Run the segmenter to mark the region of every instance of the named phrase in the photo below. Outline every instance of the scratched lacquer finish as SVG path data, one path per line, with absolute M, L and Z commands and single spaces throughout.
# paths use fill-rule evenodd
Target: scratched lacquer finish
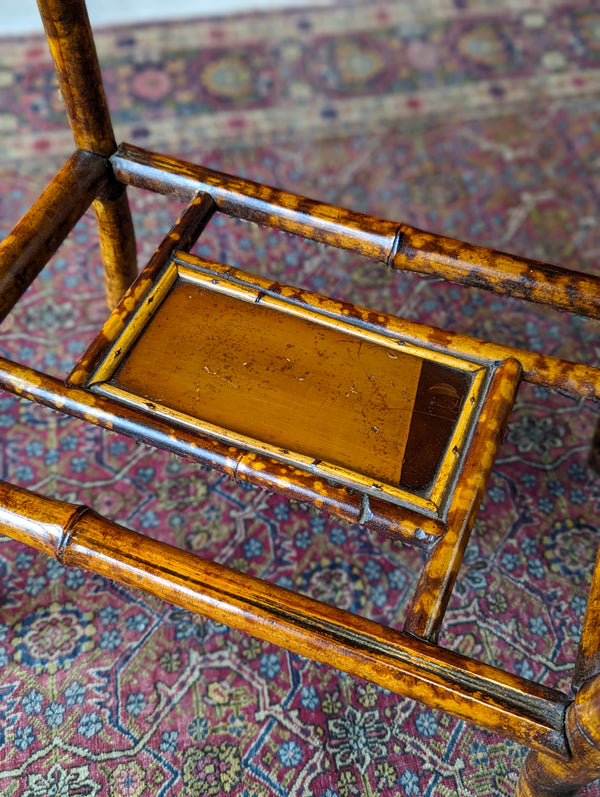
M 111 315 L 65 382 L 0 357 L 0 386 L 20 396 L 221 470 L 230 476 L 314 505 L 424 549 L 426 560 L 402 631 L 391 629 L 136 534 L 91 511 L 0 483 L 0 530 L 71 565 L 85 567 L 135 587 L 504 734 L 532 747 L 516 791 L 522 797 L 570 795 L 600 774 L 600 562 L 596 566 L 572 680 L 573 697 L 439 647 L 437 639 L 468 540 L 522 379 L 582 398 L 600 399 L 599 369 L 421 325 L 256 277 L 191 255 L 189 251 L 217 211 L 360 253 L 395 269 L 407 269 L 549 305 L 593 318 L 600 317 L 600 278 L 488 249 L 316 201 L 125 144 L 117 146 L 102 86 L 92 33 L 83 0 L 38 0 L 77 150 L 0 248 L 1 318 L 13 307 L 90 204 L 96 212 Z M 134 231 L 126 195 L 127 185 L 175 196 L 189 204 L 136 280 Z M 589 461 L 598 468 L 598 435 Z
M 334 482 L 360 494 L 362 522 L 371 519 L 371 499 L 390 506 L 388 533 L 395 533 L 394 513 L 400 506 L 422 516 L 423 524 L 414 529 L 414 542 L 432 542 L 423 526 L 428 520 L 445 525 L 446 516 L 476 427 L 488 439 L 496 439 L 506 419 L 501 414 L 481 425 L 479 418 L 495 399 L 489 388 L 499 364 L 465 359 L 409 342 L 393 331 L 393 318 L 252 276 L 178 251 L 152 282 L 155 266 L 152 262 L 108 320 L 98 338 L 75 367 L 70 380 L 154 416 L 170 419 L 175 426 L 190 428 L 253 454 L 257 472 L 271 467 L 266 458 L 293 466 L 313 481 L 303 498 L 317 502 L 326 482 Z M 503 381 L 511 407 L 521 371 L 517 364 L 516 381 Z

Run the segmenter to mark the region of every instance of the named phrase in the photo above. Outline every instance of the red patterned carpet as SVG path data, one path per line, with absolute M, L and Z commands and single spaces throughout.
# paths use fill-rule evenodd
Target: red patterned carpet
M 381 216 L 563 265 L 597 271 L 600 150 L 600 15 L 594 2 L 513 0 L 508 11 L 490 0 L 373 1 L 322 9 L 108 30 L 97 38 L 119 138 Z M 0 793 L 25 797 L 232 795 L 240 797 L 381 795 L 499 797 L 512 795 L 525 748 L 343 674 L 89 574 L 63 567 L 5 538 L 0 538 Z M 335 519 L 2 394 L 0 398 L 0 477 L 67 501 L 87 503 L 125 525 L 313 596 L 399 626 L 421 555 Z M 448 612 L 442 642 L 461 652 L 567 690 L 599 536 L 600 482 L 585 466 L 598 407 L 527 386 L 521 391 Z M 360 258 L 243 224 L 216 219 L 197 249 L 210 258 L 452 330 L 597 364 L 600 356 L 599 324 L 411 275 L 393 274 Z M 37 38 L 3 40 L 0 49 L 0 232 L 7 232 L 72 149 L 45 42 Z M 87 216 L 1 329 L 0 351 L 61 375 L 67 373 L 105 317 L 99 256 L 92 219 Z M 178 204 L 140 191 L 132 196 L 142 258 L 149 255 L 178 212 Z

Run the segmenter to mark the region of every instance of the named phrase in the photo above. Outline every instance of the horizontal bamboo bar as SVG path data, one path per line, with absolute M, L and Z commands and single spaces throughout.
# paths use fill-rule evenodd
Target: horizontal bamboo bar
M 38 496 L 2 482 L 0 486 L 0 532 L 47 552 L 68 566 L 82 567 L 185 608 L 334 667 L 497 732 L 501 732 L 523 744 L 569 758 L 563 730 L 564 714 L 569 701 L 566 695 L 453 652 L 444 650 L 343 610 L 236 571 L 129 530 L 86 509 Z
M 146 151 L 124 143 L 111 159 L 116 177 L 123 183 L 173 195 L 186 202 L 200 191 L 211 195 L 219 210 L 230 215 L 279 229 L 334 246 L 351 249 L 374 259 L 386 261 L 397 234 L 398 224 L 322 203 L 294 194 Z
M 600 277 L 521 257 L 420 230 L 403 224 L 397 247 L 389 264 L 395 269 L 404 269 L 439 277 L 457 283 L 548 305 L 552 307 L 596 319 L 600 319 Z
M 225 270 L 229 279 L 251 283 L 270 296 L 284 296 L 289 302 L 296 302 L 302 306 L 313 306 L 323 313 L 331 312 L 341 313 L 354 322 L 374 329 L 382 333 L 386 330 L 393 336 L 398 336 L 417 346 L 435 349 L 454 356 L 462 356 L 472 360 L 488 363 L 509 359 L 517 360 L 521 364 L 524 380 L 580 398 L 600 399 L 600 369 L 516 348 L 489 342 L 411 321 L 394 316 L 384 316 L 368 309 L 346 304 L 297 288 L 289 288 L 273 281 L 226 266 L 213 266 Z M 190 254 L 186 254 L 183 261 L 201 266 L 202 260 Z
M 0 320 L 5 317 L 58 249 L 62 242 L 88 208 L 107 180 L 110 166 L 105 159 L 87 152 L 77 151 L 62 168 L 33 205 L 26 213 L 0 245 Z
M 147 151 L 124 143 L 111 159 L 117 179 L 136 186 L 189 199 L 199 191 L 205 191 L 212 196 L 220 210 L 231 215 L 283 230 L 338 247 L 350 249 L 388 264 L 392 269 L 404 269 L 439 277 L 458 283 L 547 304 L 554 307 L 594 318 L 600 318 L 600 278 L 548 264 L 499 252 L 416 229 L 407 225 L 336 207 L 297 195 Z
M 17 395 L 112 431 L 121 433 L 141 442 L 188 458 L 225 473 L 233 478 L 250 483 L 300 501 L 310 502 L 319 508 L 351 522 L 359 522 L 368 529 L 394 537 L 400 537 L 418 547 L 428 549 L 446 532 L 446 526 L 443 522 L 372 497 L 369 502 L 370 513 L 366 519 L 362 516 L 361 494 L 328 482 L 310 473 L 253 452 L 242 451 L 215 438 L 202 436 L 181 426 L 176 427 L 170 422 L 81 388 L 67 386 L 60 380 L 0 357 L 0 387 Z

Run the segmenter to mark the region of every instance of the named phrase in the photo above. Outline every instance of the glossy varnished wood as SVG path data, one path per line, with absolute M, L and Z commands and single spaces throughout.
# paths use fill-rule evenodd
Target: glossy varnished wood
M 339 312 L 348 318 L 374 329 L 382 329 L 415 345 L 428 347 L 452 356 L 470 358 L 485 363 L 491 363 L 507 359 L 516 359 L 523 369 L 523 380 L 565 393 L 578 398 L 584 397 L 600 401 L 600 369 L 590 366 L 455 333 L 346 303 L 340 303 L 299 288 L 283 286 L 276 282 L 253 275 L 252 284 L 265 293 L 283 291 L 282 296 L 307 306 L 312 306 L 326 313 L 330 307 L 340 308 Z M 183 246 L 176 246 L 180 222 L 187 226 L 186 213 L 170 233 L 160 247 L 153 261 L 152 269 L 141 273 L 138 280 L 124 300 L 125 312 L 119 311 L 108 319 L 101 334 L 79 362 L 78 367 L 70 377 L 74 384 L 84 384 L 93 368 L 106 353 L 112 343 L 128 321 L 134 308 L 148 291 L 159 269 L 163 267 L 169 255 Z M 206 213 L 201 225 L 205 225 L 217 206 L 205 193 L 202 200 L 204 211 L 198 209 L 199 219 Z M 231 267 L 222 267 L 235 280 L 237 272 Z M 240 272 L 240 278 L 248 276 Z
M 77 151 L 68 161 L 32 206 L 0 245 L 0 319 L 5 317 L 60 246 L 64 239 L 89 207 L 93 200 L 109 179 L 109 165 L 103 158 L 89 153 Z
M 594 318 L 600 318 L 600 278 L 532 260 L 500 252 L 413 228 L 403 223 L 393 222 L 354 212 L 144 150 L 124 143 L 112 159 L 115 173 L 122 182 L 188 199 L 198 191 L 205 191 L 213 197 L 219 209 L 232 215 L 336 246 L 353 250 L 385 263 L 394 269 L 405 269 L 436 276 L 455 282 L 542 303 Z
M 431 233 L 402 224 L 396 249 L 389 261 L 393 268 L 409 270 L 436 276 L 471 287 L 480 288 L 544 304 L 592 318 L 600 319 L 600 281 L 598 277 L 479 246 L 455 239 Z
M 401 633 L 135 534 L 85 508 L 54 501 L 0 482 L 0 530 L 69 564 L 87 568 L 376 683 L 532 746 L 517 790 L 521 797 L 569 795 L 600 774 L 600 632 L 600 565 L 596 565 L 573 681 L 575 699 L 434 645 L 520 379 L 582 397 L 600 400 L 600 370 L 420 325 L 214 265 L 213 279 L 238 285 L 208 320 L 211 335 L 194 319 L 188 330 L 206 346 L 199 360 L 192 348 L 178 393 L 187 391 L 200 365 L 213 372 L 186 405 L 165 418 L 158 410 L 157 382 L 146 368 L 164 345 L 157 333 L 132 369 L 141 380 L 137 404 L 129 406 L 80 386 L 104 389 L 97 374 L 106 374 L 105 389 L 121 389 L 128 365 L 119 343 L 130 345 L 153 319 L 151 303 L 168 297 L 170 288 L 156 288 L 165 274 L 203 266 L 187 252 L 216 210 L 368 256 L 394 269 L 407 269 L 600 319 L 600 278 L 491 250 L 341 208 L 133 147 L 116 145 L 87 14 L 83 0 L 38 0 L 78 151 L 0 248 L 0 318 L 12 307 L 92 201 L 98 222 L 109 306 L 124 297 L 71 375 L 72 385 L 0 357 L 0 385 L 15 394 L 218 469 L 231 476 L 312 504 L 346 519 L 422 547 L 428 556 Z M 299 467 L 280 452 L 237 447 L 227 438 L 211 436 L 176 417 L 194 408 L 213 387 L 215 374 L 238 380 L 257 353 L 251 344 L 238 363 L 226 347 L 241 348 L 266 321 L 263 309 L 287 301 L 298 319 L 319 315 L 351 324 L 344 356 L 336 361 L 334 337 L 320 353 L 321 338 L 292 323 L 283 330 L 291 344 L 303 339 L 332 366 L 322 379 L 323 394 L 335 393 L 334 375 L 347 359 L 366 357 L 365 406 L 379 404 L 381 419 L 365 426 L 367 438 L 387 422 L 394 391 L 376 395 L 376 384 L 399 375 L 377 362 L 381 351 L 368 348 L 376 340 L 428 350 L 419 367 L 405 369 L 406 402 L 413 405 L 412 422 L 403 424 L 394 416 L 382 447 L 361 461 L 353 439 L 345 453 L 361 478 L 407 482 L 422 502 L 395 502 Z M 191 203 L 135 283 L 135 238 L 123 182 L 172 195 Z M 277 425 L 277 409 L 296 398 L 278 389 L 270 399 L 263 431 Z M 287 366 L 274 325 L 263 370 Z M 252 313 L 240 313 L 238 304 L 229 302 L 244 281 L 257 303 Z M 171 309 L 184 340 L 187 296 L 185 284 Z M 424 454 L 414 469 L 397 466 L 413 446 Z M 296 437 L 284 444 L 313 443 L 297 418 Z M 231 395 L 230 417 L 244 416 L 244 405 Z M 342 445 L 353 432 L 353 417 L 343 421 Z M 589 462 L 599 469 L 598 435 Z M 432 417 L 439 423 L 435 445 L 430 431 Z M 459 402 L 473 402 L 477 410 L 466 414 Z M 450 363 L 452 357 L 468 362 L 463 371 Z M 261 406 L 252 406 L 245 421 L 262 413 Z M 210 359 L 219 344 L 224 349 L 218 362 Z M 470 381 L 463 394 L 460 380 L 467 374 Z M 235 322 L 234 345 L 226 333 Z M 171 378 L 165 368 L 161 393 Z M 318 415 L 316 399 L 307 414 Z M 336 459 L 336 452 L 315 452 Z
M 262 302 L 250 302 L 199 286 L 192 280 L 178 279 L 110 381 L 115 387 L 172 409 L 189 417 L 201 416 L 208 423 L 266 443 L 348 468 L 392 485 L 401 484 L 401 474 L 423 360 L 347 333 L 269 308 Z
M 354 250 L 368 257 L 385 262 L 391 252 L 398 229 L 395 223 L 334 206 L 281 190 L 154 153 L 123 143 L 111 159 L 116 177 L 127 184 L 175 196 L 183 201 L 188 201 L 200 191 L 212 196 L 219 210 L 230 215 L 279 229 L 330 245 Z
M 304 292 L 299 302 L 296 289 L 179 252 L 171 263 L 157 273 L 151 292 L 141 292 L 134 313 L 129 294 L 115 311 L 101 334 L 75 367 L 73 381 L 138 407 L 143 412 L 168 417 L 178 424 L 305 469 L 324 479 L 338 481 L 366 494 L 442 517 L 450 482 L 456 481 L 470 427 L 476 422 L 484 396 L 485 372 L 495 370 L 496 364 L 450 356 L 431 347 L 414 346 L 390 332 L 388 316 Z M 139 284 L 146 284 L 146 272 L 141 272 Z M 361 319 L 372 318 L 368 327 Z
M 125 187 L 114 180 L 111 175 L 110 183 L 93 204 L 97 224 L 104 271 L 106 296 L 109 309 L 113 309 L 137 276 L 137 253 L 131 213 Z
M 179 455 L 221 471 L 234 478 L 314 505 L 352 522 L 361 522 L 367 529 L 403 539 L 427 550 L 446 532 L 446 525 L 438 518 L 428 517 L 406 508 L 371 497 L 367 514 L 359 493 L 285 463 L 274 460 L 252 451 L 243 451 L 213 437 L 204 436 L 184 427 L 175 427 L 172 422 L 124 405 L 107 396 L 98 395 L 83 389 L 67 386 L 60 380 L 0 357 L 0 386 L 14 394 L 110 430 L 124 434 L 138 441 Z
M 575 664 L 572 681 L 573 690 L 578 690 L 584 682 L 600 674 L 600 548 L 597 557 L 581 632 L 577 657 Z
M 52 554 L 64 565 L 87 568 L 134 588 L 145 590 L 163 599 L 332 666 L 461 717 L 477 720 L 483 727 L 501 731 L 512 738 L 568 759 L 562 720 L 569 701 L 564 694 L 414 638 L 332 606 L 260 580 L 141 535 L 109 521 L 83 506 L 63 505 L 0 482 L 0 531 Z
M 542 752 L 532 751 L 528 754 L 518 782 L 517 797 L 574 797 L 580 789 L 600 776 L 600 675 L 597 675 L 582 686 L 566 713 L 566 735 L 570 756 L 568 762 Z
M 76 145 L 80 150 L 86 150 L 105 157 L 111 156 L 117 147 L 105 95 L 94 41 L 85 4 L 76 0 L 38 0 L 38 5 L 57 75 L 61 92 Z
M 139 305 L 145 300 L 152 287 L 153 282 L 167 265 L 175 250 L 186 250 L 191 248 L 214 213 L 216 208 L 212 199 L 207 194 L 200 194 L 195 197 L 159 245 L 147 265 L 123 296 L 119 306 L 115 308 L 103 326 L 102 330 L 87 350 L 69 377 L 70 384 L 82 386 L 89 378 L 91 373 L 106 356 L 111 346 L 130 321 Z
M 102 81 L 100 68 L 85 3 L 59 0 L 37 0 L 75 143 L 78 148 L 107 158 L 116 150 L 116 142 Z M 105 191 L 94 203 L 104 269 L 108 306 L 114 307 L 137 274 L 135 233 L 124 187 L 111 176 Z
M 486 483 L 494 463 L 513 404 L 521 377 L 521 366 L 516 360 L 506 360 L 491 377 L 488 400 L 473 434 L 460 475 L 449 500 L 450 504 L 447 517 L 448 531 L 429 554 L 408 609 L 405 630 L 419 637 L 433 641 L 437 641 L 441 625 L 484 492 Z

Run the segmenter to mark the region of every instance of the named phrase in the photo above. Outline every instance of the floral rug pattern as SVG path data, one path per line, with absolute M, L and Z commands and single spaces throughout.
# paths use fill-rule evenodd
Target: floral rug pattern
M 106 30 L 97 39 L 119 138 L 384 217 L 591 272 L 598 269 L 600 15 L 592 2 L 514 0 L 506 11 L 490 0 L 428 0 L 422 3 L 381 1 L 339 4 L 327 8 Z M 371 685 L 103 579 L 59 564 L 6 538 L 0 538 L 0 790 L 4 794 L 133 797 L 194 795 L 350 797 L 354 795 L 499 797 L 513 795 L 525 748 Z M 420 554 L 291 501 L 234 483 L 226 477 L 2 394 L 0 398 L 0 477 L 42 493 L 89 505 L 126 526 L 399 628 L 422 561 Z M 443 645 L 567 691 L 599 538 L 600 480 L 587 468 L 587 454 L 599 407 L 530 386 L 522 387 L 444 623 Z M 356 256 L 217 216 L 196 247 L 203 256 L 427 323 L 567 358 L 599 364 L 599 324 L 408 274 L 393 274 Z M 40 38 L 3 40 L 0 50 L 0 232 L 5 235 L 72 149 L 45 44 Z M 87 215 L 1 328 L 0 353 L 65 375 L 105 318 L 100 261 L 92 216 Z M 142 191 L 131 195 L 142 263 L 179 213 L 180 204 Z M 600 796 L 598 784 L 582 793 Z

